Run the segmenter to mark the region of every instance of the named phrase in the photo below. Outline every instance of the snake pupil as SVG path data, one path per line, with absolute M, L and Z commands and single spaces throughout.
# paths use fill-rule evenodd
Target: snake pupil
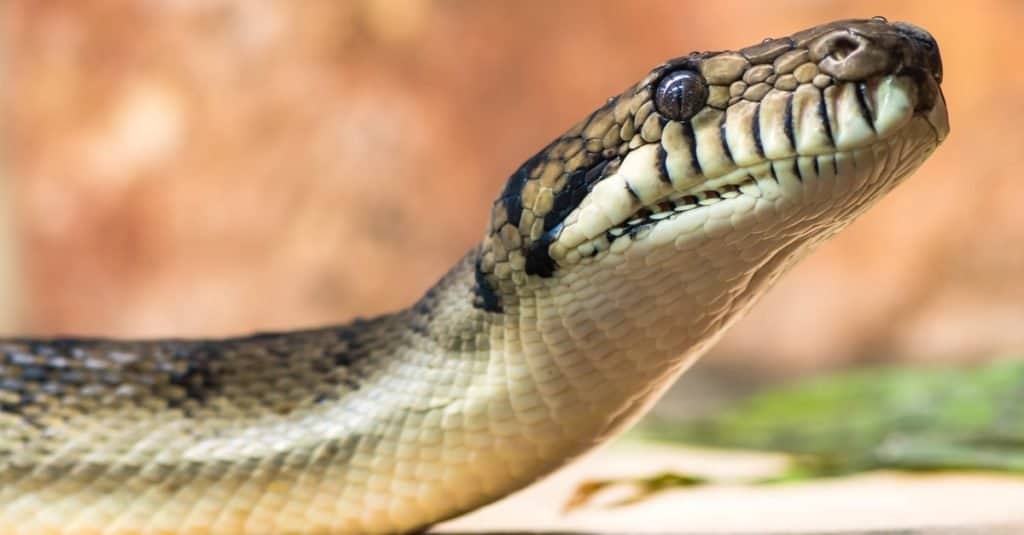
M 698 73 L 690 70 L 681 69 L 671 72 L 664 76 L 658 84 L 655 94 L 655 107 L 659 113 L 669 119 L 680 121 L 688 119 L 694 115 L 705 105 L 708 94 L 706 83 Z

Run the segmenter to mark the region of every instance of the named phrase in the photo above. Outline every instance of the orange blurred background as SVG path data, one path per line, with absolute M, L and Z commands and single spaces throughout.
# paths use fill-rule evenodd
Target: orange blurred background
M 0 325 L 6 333 L 67 333 L 128 336 L 229 334 L 337 322 L 409 305 L 482 235 L 491 200 L 510 172 L 552 138 L 663 60 L 696 49 L 737 48 L 835 18 L 881 15 L 922 25 L 934 34 L 943 48 L 952 136 L 916 176 L 792 273 L 714 351 L 712 362 L 749 367 L 770 374 L 867 361 L 977 359 L 1024 348 L 1024 179 L 1024 70 L 1020 66 L 1024 3 L 1009 0 L 968 2 L 824 0 L 645 2 L 542 1 L 512 2 L 163 0 L 47 2 L 8 0 L 1 7 L 2 210 L 0 270 Z

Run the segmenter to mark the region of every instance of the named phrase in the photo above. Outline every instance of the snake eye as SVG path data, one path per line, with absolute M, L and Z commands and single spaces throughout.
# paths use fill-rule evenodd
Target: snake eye
M 688 119 L 694 115 L 705 105 L 708 94 L 706 83 L 698 73 L 690 70 L 683 69 L 670 72 L 661 79 L 656 88 L 654 103 L 658 112 L 668 119 L 680 121 Z

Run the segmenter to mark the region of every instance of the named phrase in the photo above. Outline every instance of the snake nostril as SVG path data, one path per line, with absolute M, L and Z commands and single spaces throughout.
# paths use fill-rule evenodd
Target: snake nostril
M 892 56 L 880 47 L 872 45 L 872 40 L 845 27 L 826 34 L 810 45 L 809 50 L 811 59 L 818 62 L 821 71 L 839 80 L 862 80 L 874 75 L 891 70 L 893 66 Z
M 840 35 L 832 43 L 833 50 L 830 54 L 831 57 L 838 61 L 844 60 L 859 48 L 860 43 L 848 35 Z

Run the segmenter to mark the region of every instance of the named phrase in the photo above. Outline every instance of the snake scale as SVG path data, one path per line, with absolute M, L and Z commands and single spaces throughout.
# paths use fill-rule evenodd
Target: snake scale
M 411 308 L 339 326 L 223 339 L 140 340 L 72 339 L 7 339 L 0 341 L 0 535 L 246 534 L 250 535 L 395 533 L 421 530 L 518 490 L 599 444 L 629 425 L 789 267 L 856 218 L 926 160 L 948 133 L 939 51 L 933 37 L 915 26 L 876 19 L 833 22 L 735 51 L 695 53 L 669 60 L 578 123 L 514 171 L 494 204 L 486 236 Z

